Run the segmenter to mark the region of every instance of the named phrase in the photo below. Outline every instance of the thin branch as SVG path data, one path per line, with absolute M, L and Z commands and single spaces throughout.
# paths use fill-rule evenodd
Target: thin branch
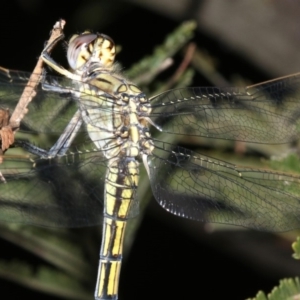
M 42 77 L 43 67 L 43 62 L 41 58 L 39 58 L 35 68 L 34 69 L 25 88 L 15 109 L 11 116 L 10 120 L 9 125 L 14 132 L 19 128 L 21 121 L 28 110 L 27 107 L 36 94 L 35 90 L 40 81 Z M 63 19 L 56 22 L 51 32 L 51 35 L 47 43 L 48 46 L 55 39 L 59 36 L 63 34 L 63 29 L 66 23 Z M 49 49 L 49 51 L 53 49 Z
M 36 95 L 36 87 L 40 82 L 42 78 L 43 68 L 43 62 L 40 57 L 26 85 L 15 109 L 10 118 L 9 117 L 9 112 L 6 110 L 0 109 L 0 138 L 1 142 L 0 157 L 0 163 L 2 163 L 2 156 L 5 151 L 14 143 L 14 136 L 15 132 L 19 129 L 21 120 L 23 119 L 28 110 L 27 107 L 28 105 Z M 66 23 L 64 20 L 58 20 L 53 27 L 47 45 L 51 43 L 56 38 L 63 34 L 63 29 Z M 10 75 L 10 70 L 0 67 L 2 71 L 6 73 L 7 77 L 13 80 Z M 4 181 L 1 178 L 1 173 L 0 176 L 0 181 Z M 52 49 L 47 50 L 50 52 Z
M 184 58 L 180 65 L 170 80 L 169 79 L 168 86 L 170 87 L 174 85 L 179 80 L 181 76 L 187 68 L 189 64 L 190 64 L 196 49 L 196 45 L 194 43 L 190 43 L 187 47 Z
M 177 69 L 173 75 L 160 90 L 156 91 L 156 93 L 159 93 L 163 91 L 171 89 L 173 85 L 177 83 L 191 62 L 192 59 L 196 49 L 196 45 L 194 43 L 190 43 L 187 47 L 183 60 L 180 65 Z

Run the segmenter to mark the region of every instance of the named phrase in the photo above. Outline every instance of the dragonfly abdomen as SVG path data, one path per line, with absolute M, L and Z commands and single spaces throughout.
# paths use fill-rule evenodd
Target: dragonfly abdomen
M 98 273 L 98 277 L 95 295 L 95 299 L 117 299 L 118 285 L 119 274 L 120 274 L 125 229 L 128 217 L 131 212 L 131 208 L 134 204 L 136 192 L 138 186 L 139 174 L 139 162 L 133 157 L 126 157 L 118 159 L 114 159 L 110 161 L 107 171 L 104 199 L 105 203 L 104 208 L 103 234 Z

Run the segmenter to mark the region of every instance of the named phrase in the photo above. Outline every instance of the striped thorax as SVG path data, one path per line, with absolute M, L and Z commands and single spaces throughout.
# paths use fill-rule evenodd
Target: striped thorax
M 94 34 L 86 32 L 81 35 L 75 36 L 70 39 L 67 55 L 69 63 L 75 73 L 81 76 L 81 82 L 88 83 L 88 85 L 76 81 L 80 95 L 77 95 L 80 100 L 80 108 L 90 137 L 98 148 L 102 150 L 107 158 L 121 157 L 136 157 L 143 154 L 148 155 L 152 152 L 153 147 L 148 130 L 148 117 L 151 111 L 150 103 L 143 92 L 135 85 L 124 78 L 118 71 L 118 66 L 113 65 L 115 54 L 115 46 L 113 41 L 108 36 L 101 34 Z M 98 114 L 101 108 L 101 115 Z

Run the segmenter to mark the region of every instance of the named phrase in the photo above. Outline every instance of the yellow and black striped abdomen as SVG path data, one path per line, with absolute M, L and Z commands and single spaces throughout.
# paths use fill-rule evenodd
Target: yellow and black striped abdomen
M 130 213 L 131 207 L 134 203 L 139 177 L 139 162 L 133 157 L 123 157 L 123 158 L 112 160 L 108 167 L 106 176 L 104 212 L 103 234 L 98 273 L 98 278 L 95 296 L 96 299 L 117 299 L 119 277 L 121 266 L 124 236 L 127 219 Z

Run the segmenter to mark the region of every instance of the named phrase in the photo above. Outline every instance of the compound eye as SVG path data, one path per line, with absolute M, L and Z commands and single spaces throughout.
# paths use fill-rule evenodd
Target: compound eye
M 94 44 L 95 46 L 94 52 L 95 56 L 104 67 L 110 67 L 113 65 L 115 57 L 116 51 L 115 45 L 113 40 L 108 36 L 104 34 L 97 34 L 97 39 Z
M 92 55 L 93 51 L 93 43 L 97 37 L 98 36 L 96 34 L 86 33 L 83 34 L 74 36 L 70 39 L 67 52 L 67 56 L 68 62 L 70 66 L 73 70 L 80 68 L 89 60 Z

